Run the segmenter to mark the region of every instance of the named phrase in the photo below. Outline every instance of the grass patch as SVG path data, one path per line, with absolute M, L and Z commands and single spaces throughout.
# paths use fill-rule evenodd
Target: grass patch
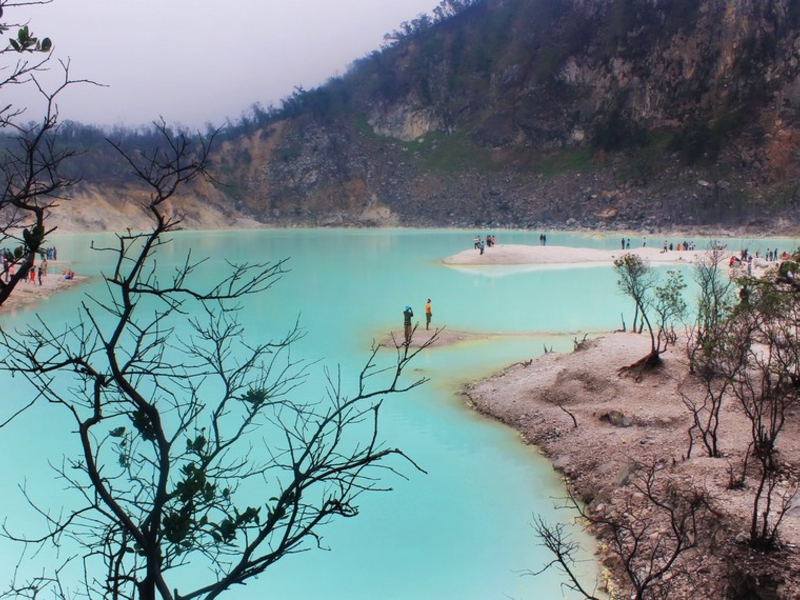
M 406 141 L 376 134 L 364 115 L 355 115 L 352 120 L 354 128 L 361 134 L 375 143 L 390 147 L 406 153 L 413 153 L 422 170 L 446 172 L 460 172 L 466 170 L 474 170 L 487 171 L 500 169 L 504 166 L 496 164 L 489 149 L 476 146 L 469 138 L 469 128 L 449 135 L 433 131 L 416 140 Z
M 362 114 L 357 114 L 352 117 L 353 125 L 356 131 L 366 137 L 373 139 L 382 139 L 376 135 L 372 127 L 369 123 L 366 116 Z
M 624 180 L 635 181 L 641 184 L 647 184 L 657 177 L 664 164 L 665 157 L 671 153 L 670 146 L 673 138 L 671 132 L 649 132 L 645 139 L 645 143 L 640 146 L 636 147 L 635 151 L 622 154 L 625 158 L 620 166 L 620 175 Z
M 422 167 L 427 169 L 450 173 L 466 170 L 490 171 L 500 169 L 503 165 L 497 165 L 493 159 L 490 150 L 475 145 L 469 138 L 468 130 L 462 130 L 450 135 L 444 135 L 440 133 L 430 133 L 420 141 L 405 143 L 408 148 L 419 152 Z
M 600 168 L 600 162 L 593 160 L 593 152 L 588 148 L 573 149 L 553 152 L 537 156 L 534 165 L 536 172 L 546 177 L 553 177 L 564 173 L 575 172 L 588 172 Z

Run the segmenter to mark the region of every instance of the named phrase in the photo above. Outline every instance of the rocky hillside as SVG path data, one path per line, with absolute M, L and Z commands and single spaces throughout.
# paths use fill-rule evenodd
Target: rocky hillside
M 238 136 L 227 135 L 214 157 L 220 185 L 215 191 L 215 205 L 233 220 L 243 216 L 268 225 L 326 225 L 584 228 L 637 230 L 747 228 L 768 233 L 796 231 L 800 191 L 800 3 L 793 0 L 481 0 L 442 21 L 407 31 L 392 46 L 356 61 L 348 73 L 318 89 L 295 94 L 271 120 Z

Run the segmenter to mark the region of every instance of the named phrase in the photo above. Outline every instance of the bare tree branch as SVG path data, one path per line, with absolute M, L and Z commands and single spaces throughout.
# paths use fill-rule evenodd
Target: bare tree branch
M 82 452 L 54 468 L 57 475 L 82 503 L 82 507 L 54 516 L 42 508 L 47 533 L 34 539 L 6 531 L 6 535 L 27 544 L 58 544 L 63 535 L 77 541 L 84 549 L 85 586 L 90 597 L 153 599 L 213 598 L 264 573 L 271 565 L 287 555 L 323 545 L 322 528 L 334 519 L 357 516 L 361 494 L 391 490 L 388 478 L 403 477 L 402 466 L 423 470 L 400 449 L 384 445 L 379 428 L 381 403 L 385 395 L 403 393 L 425 383 L 425 377 L 407 379 L 406 370 L 412 359 L 435 342 L 438 332 L 419 346 L 397 344 L 394 359 L 383 363 L 379 346 L 374 345 L 352 391 L 338 369 L 326 371 L 327 385 L 323 397 L 303 398 L 303 386 L 310 366 L 292 356 L 292 348 L 304 335 L 296 321 L 281 338 L 264 340 L 246 330 L 239 318 L 243 299 L 266 292 L 286 274 L 286 261 L 229 265 L 229 274 L 205 288 L 197 280 L 197 268 L 204 263 L 189 256 L 171 273 L 156 260 L 181 218 L 169 205 L 177 190 L 206 175 L 210 141 L 174 136 L 162 122 L 163 149 L 145 156 L 124 156 L 152 192 L 143 208 L 152 216 L 152 232 L 119 234 L 114 245 L 95 248 L 114 257 L 105 278 L 105 293 L 86 298 L 73 324 L 60 329 L 41 321 L 26 331 L 0 333 L 4 367 L 27 379 L 40 391 L 37 397 L 67 412 Z M 170 581 L 173 570 L 190 562 L 208 567 L 190 589 L 177 590 Z

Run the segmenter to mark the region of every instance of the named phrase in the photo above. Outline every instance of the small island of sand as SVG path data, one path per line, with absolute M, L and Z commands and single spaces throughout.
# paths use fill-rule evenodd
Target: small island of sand
M 482 255 L 478 249 L 469 249 L 443 259 L 443 264 L 456 266 L 481 265 L 570 265 L 596 263 L 601 264 L 612 264 L 614 260 L 628 253 L 634 254 L 653 263 L 690 263 L 699 261 L 708 255 L 707 250 L 674 250 L 665 252 L 661 249 L 650 247 L 639 247 L 627 250 L 608 250 L 589 248 L 558 246 L 539 246 L 512 244 L 498 244 L 484 250 Z

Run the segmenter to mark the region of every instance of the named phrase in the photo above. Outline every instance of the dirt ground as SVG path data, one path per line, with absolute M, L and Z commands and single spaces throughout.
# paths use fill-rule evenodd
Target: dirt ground
M 647 354 L 651 343 L 647 335 L 612 333 L 587 342 L 570 354 L 548 353 L 528 363 L 517 364 L 482 381 L 466 385 L 464 393 L 469 403 L 477 410 L 516 428 L 526 442 L 537 445 L 565 477 L 577 496 L 586 500 L 588 513 L 608 515 L 620 510 L 628 520 L 656 514 L 634 486 L 642 465 L 655 465 L 656 476 L 692 489 L 703 490 L 713 510 L 701 528 L 703 532 L 700 547 L 688 553 L 681 567 L 688 576 L 675 578 L 668 598 L 800 599 L 800 495 L 794 498 L 780 528 L 781 550 L 766 554 L 751 549 L 747 543 L 755 480 L 751 475 L 742 489 L 730 489 L 731 475 L 739 473 L 750 436 L 750 423 L 735 402 L 723 403 L 719 436 L 723 458 L 708 458 L 696 442 L 691 457 L 687 459 L 691 414 L 681 396 L 703 394 L 689 374 L 685 348 L 680 342 L 663 356 L 663 366 L 637 379 L 617 372 Z M 777 442 L 784 477 L 776 493 L 788 497 L 797 489 L 800 460 L 800 408 L 793 409 Z M 611 573 L 611 580 L 618 590 L 625 588 L 621 565 L 605 550 L 610 540 L 600 537 L 598 556 Z M 615 410 L 625 417 L 614 425 L 604 416 Z

